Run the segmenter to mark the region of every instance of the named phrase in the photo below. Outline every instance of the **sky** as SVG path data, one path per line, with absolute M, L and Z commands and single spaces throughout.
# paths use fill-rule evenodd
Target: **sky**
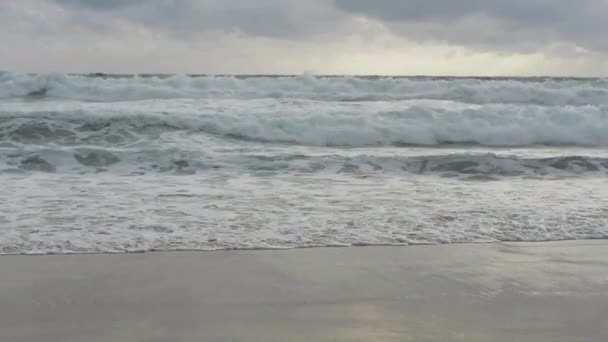
M 0 70 L 28 72 L 190 73 L 225 74 L 334 74 L 496 76 L 608 76 L 608 0 L 0 0 Z

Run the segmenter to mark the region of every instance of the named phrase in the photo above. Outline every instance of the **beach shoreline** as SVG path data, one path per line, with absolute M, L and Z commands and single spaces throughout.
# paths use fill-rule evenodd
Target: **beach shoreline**
M 437 245 L 393 247 L 316 248 L 283 250 L 239 250 L 114 254 L 45 255 L 30 257 L 19 255 L 0 255 L 3 280 L 0 284 L 0 339 L 10 341 L 163 341 L 186 340 L 225 341 L 325 341 L 598 341 L 608 339 L 602 323 L 608 313 L 608 240 L 584 240 L 580 241 Z

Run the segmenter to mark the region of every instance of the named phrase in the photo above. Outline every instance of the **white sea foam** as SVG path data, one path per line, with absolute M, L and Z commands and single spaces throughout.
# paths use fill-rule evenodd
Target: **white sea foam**
M 225 174 L 189 176 L 173 176 L 157 175 L 120 177 L 104 174 L 82 176 L 34 174 L 5 176 L 0 200 L 0 253 L 72 253 L 199 249 L 282 248 L 376 244 L 402 244 L 548 240 L 608 238 L 608 213 L 603 203 L 608 203 L 608 186 L 605 178 L 570 178 L 555 180 L 517 179 L 492 182 L 472 182 L 429 176 L 403 177 L 295 177 L 291 176 L 257 177 Z

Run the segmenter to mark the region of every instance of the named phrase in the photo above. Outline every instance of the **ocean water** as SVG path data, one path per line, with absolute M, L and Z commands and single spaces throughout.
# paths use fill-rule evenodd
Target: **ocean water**
M 608 237 L 608 79 L 371 77 L 268 76 L 100 75 L 27 74 L 0 72 L 0 254 L 129 252 L 155 250 L 199 250 L 336 246 L 431 244 L 473 242 L 595 239 Z

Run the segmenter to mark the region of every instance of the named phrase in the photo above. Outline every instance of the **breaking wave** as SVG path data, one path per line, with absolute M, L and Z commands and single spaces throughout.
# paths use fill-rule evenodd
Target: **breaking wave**
M 239 106 L 202 108 L 170 113 L 159 110 L 107 108 L 99 110 L 4 112 L 0 109 L 0 144 L 40 144 L 121 146 L 144 141 L 162 142 L 162 136 L 179 132 L 234 141 L 315 146 L 354 147 L 387 146 L 431 146 L 450 145 L 521 146 L 543 145 L 550 146 L 608 146 L 608 106 L 559 107 L 496 105 L 439 108 L 404 105 L 398 110 L 385 110 L 381 108 L 320 106 L 315 103 L 277 107 L 276 103 L 259 105 L 239 103 Z

